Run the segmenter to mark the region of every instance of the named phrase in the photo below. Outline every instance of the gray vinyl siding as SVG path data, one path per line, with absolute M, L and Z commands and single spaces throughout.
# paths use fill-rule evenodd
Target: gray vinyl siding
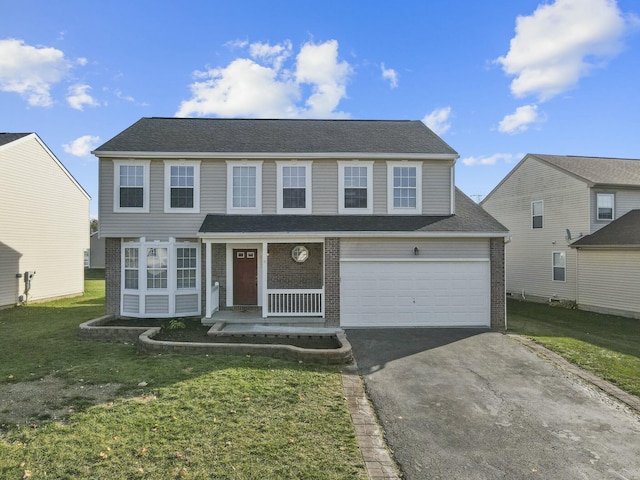
M 150 239 L 165 239 L 170 236 L 179 237 L 193 237 L 200 227 L 207 214 L 224 214 L 227 210 L 227 163 L 220 159 L 202 159 L 200 166 L 200 213 L 164 213 L 164 163 L 162 159 L 152 159 L 150 165 L 149 213 L 114 212 L 114 164 L 111 158 L 102 158 L 99 162 L 100 186 L 99 200 L 101 236 L 109 237 L 118 236 L 137 237 L 144 236 Z M 451 208 L 451 163 L 447 161 L 429 161 L 423 163 L 423 215 L 449 215 Z M 338 215 L 338 170 L 337 161 L 332 159 L 314 159 L 312 165 L 312 214 L 323 215 Z M 275 215 L 277 202 L 276 179 L 277 172 L 275 160 L 265 160 L 262 165 L 262 213 Z M 373 214 L 387 215 L 387 160 L 376 160 L 373 167 Z
M 591 221 L 591 234 L 610 223 L 610 221 L 597 220 L 597 193 L 614 193 L 614 215 L 616 219 L 627 213 L 631 210 L 640 208 L 640 189 L 615 189 L 593 188 L 590 193 L 591 209 L 590 221 Z
M 640 250 L 634 249 L 603 250 L 599 249 L 583 249 L 578 252 L 579 289 L 577 302 L 581 308 L 614 313 L 623 313 L 640 318 Z
M 503 224 L 511 232 L 511 242 L 506 245 L 506 287 L 508 292 L 529 299 L 559 299 L 576 300 L 576 251 L 569 247 L 565 234 L 568 228 L 573 240 L 589 233 L 589 189 L 587 184 L 548 165 L 529 157 L 514 170 L 483 204 L 484 209 Z M 564 252 L 566 256 L 565 282 L 552 281 L 552 252 Z M 543 229 L 532 229 L 531 201 L 544 201 Z
M 36 270 L 29 297 L 31 301 L 80 294 L 84 291 L 84 251 L 89 248 L 89 198 L 55 159 L 51 157 L 34 135 L 5 145 L 0 151 L 0 306 L 15 305 L 24 288 L 24 278 L 16 278 L 16 274 Z
M 414 260 L 435 259 L 489 259 L 489 239 L 423 239 L 419 238 L 413 239 L 392 239 L 374 238 L 370 239 L 350 238 L 341 239 L 341 258 L 358 259 L 410 259 Z M 416 246 L 419 250 L 419 256 L 413 254 Z

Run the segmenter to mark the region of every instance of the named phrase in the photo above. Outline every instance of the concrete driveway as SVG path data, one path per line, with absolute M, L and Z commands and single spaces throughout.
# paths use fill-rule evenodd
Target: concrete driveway
M 508 336 L 486 330 L 462 329 L 355 329 L 346 331 L 370 398 L 386 434 L 388 444 L 408 480 L 436 479 L 640 479 L 640 417 L 591 386 L 542 359 Z

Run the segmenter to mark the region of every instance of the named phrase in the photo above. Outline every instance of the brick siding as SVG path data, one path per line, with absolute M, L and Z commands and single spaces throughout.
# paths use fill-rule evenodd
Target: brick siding
M 334 326 L 336 327 L 340 325 L 340 238 L 326 238 L 324 243 L 325 253 L 325 322 L 326 326 Z
M 309 250 L 309 257 L 305 262 L 301 263 L 294 261 L 291 255 L 292 250 L 297 244 L 273 243 L 268 246 L 269 252 L 267 274 L 267 289 L 322 289 L 323 277 L 322 265 L 323 267 L 322 243 L 317 243 L 302 244 Z
M 118 317 L 120 314 L 121 266 L 121 238 L 105 238 L 105 304 L 106 314 Z
M 505 247 L 503 238 L 490 238 L 490 259 L 491 281 L 491 327 L 495 330 L 504 330 L 506 322 L 505 308 L 506 304 L 505 275 Z

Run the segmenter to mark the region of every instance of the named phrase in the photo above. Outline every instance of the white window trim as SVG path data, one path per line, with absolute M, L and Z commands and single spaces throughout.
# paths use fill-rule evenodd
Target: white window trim
M 277 214 L 312 214 L 312 161 L 300 161 L 294 160 L 292 161 L 276 161 L 277 175 Z M 283 167 L 287 167 L 285 166 L 292 167 L 296 166 L 301 167 L 305 167 L 305 208 L 284 208 L 283 203 Z
M 544 201 L 542 200 L 531 201 L 530 216 L 530 229 L 534 230 L 543 229 L 544 229 Z M 534 212 L 534 203 L 538 203 L 542 204 L 542 214 L 540 215 L 534 215 L 537 216 L 541 216 L 542 218 L 542 227 L 538 228 L 534 228 L 533 224 Z
M 140 213 L 149 213 L 149 207 L 150 173 L 150 160 L 113 160 L 114 170 L 113 208 L 115 212 Z M 120 207 L 120 166 L 137 166 L 141 164 L 144 168 L 143 203 L 143 207 Z
M 392 214 L 399 214 L 418 215 L 422 214 L 422 188 L 423 184 L 422 171 L 422 162 L 400 161 L 387 161 L 387 213 Z M 393 171 L 394 167 L 416 167 L 416 207 L 394 207 L 394 178 Z
M 339 199 L 338 206 L 338 214 L 351 214 L 355 215 L 368 214 L 373 214 L 373 161 L 364 161 L 354 160 L 352 161 L 338 161 L 338 168 L 339 172 L 338 177 L 338 195 Z M 367 167 L 367 208 L 345 208 L 344 195 L 344 168 L 348 166 L 355 167 Z
M 551 265 L 552 266 L 551 275 L 552 281 L 557 282 L 565 283 L 566 282 L 567 270 L 567 256 L 565 251 L 554 251 L 552 252 Z M 559 266 L 557 267 L 554 263 L 554 258 L 556 254 L 564 254 L 565 264 L 563 268 L 564 268 L 564 280 L 559 280 L 555 279 L 554 270 L 555 268 L 560 268 Z
M 164 160 L 164 213 L 200 213 L 200 161 L 183 161 L 185 160 L 172 161 Z M 171 208 L 171 166 L 190 166 L 194 168 L 193 202 L 194 206 L 191 208 Z
M 612 222 L 615 218 L 615 193 L 597 192 L 596 195 L 596 217 L 597 221 L 608 222 Z M 610 219 L 604 218 L 600 218 L 600 215 L 598 203 L 598 198 L 601 196 L 610 196 L 612 199 L 612 218 Z
M 263 161 L 252 161 L 242 160 L 240 161 L 226 161 L 227 165 L 227 214 L 262 214 L 262 169 Z M 233 167 L 237 166 L 252 166 L 256 168 L 256 207 L 233 207 Z
M 139 241 L 121 242 L 121 277 L 120 312 L 124 312 L 124 295 L 138 295 L 139 307 L 139 313 L 137 317 L 143 318 L 148 317 L 169 318 L 177 316 L 191 316 L 200 314 L 201 294 L 201 249 L 199 243 L 190 241 L 180 242 L 171 237 L 168 241 L 147 241 L 143 236 Z M 147 248 L 167 248 L 167 288 L 147 288 Z M 187 248 L 196 248 L 196 286 L 192 288 L 177 289 L 177 248 Z M 125 289 L 125 267 L 124 269 L 125 255 L 125 248 L 138 248 L 138 289 Z M 146 296 L 168 296 L 169 302 L 169 314 L 145 314 L 145 300 Z M 180 295 L 191 295 L 198 294 L 198 312 L 192 312 L 185 314 L 175 312 L 176 297 Z

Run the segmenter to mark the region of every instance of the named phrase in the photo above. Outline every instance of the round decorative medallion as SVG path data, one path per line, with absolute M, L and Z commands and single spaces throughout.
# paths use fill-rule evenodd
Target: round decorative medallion
M 308 258 L 309 254 L 308 250 L 305 246 L 298 245 L 293 248 L 291 253 L 292 259 L 298 263 L 302 263 L 305 262 Z

